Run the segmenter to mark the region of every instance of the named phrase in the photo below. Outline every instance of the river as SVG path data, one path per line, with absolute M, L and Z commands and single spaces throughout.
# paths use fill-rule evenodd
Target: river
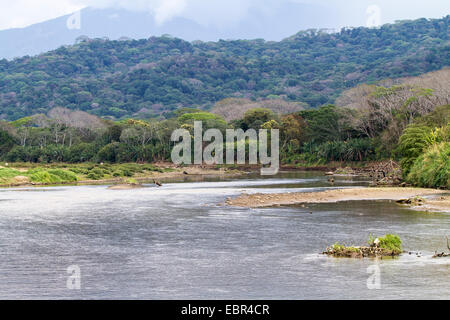
M 434 250 L 445 251 L 445 235 L 450 233 L 450 213 L 428 213 L 411 210 L 388 201 L 367 201 L 257 209 L 230 208 L 222 205 L 226 199 L 242 193 L 322 190 L 333 187 L 366 187 L 369 183 L 360 178 L 337 178 L 334 186 L 330 185 L 321 172 L 298 172 L 263 178 L 256 175 L 233 178 L 208 177 L 203 179 L 167 182 L 160 188 L 151 185 L 147 188 L 130 190 L 108 190 L 106 186 L 67 186 L 40 188 L 0 189 L 0 299 L 450 299 L 450 258 L 431 259 Z M 378 235 L 395 232 L 402 238 L 405 250 L 414 252 L 395 259 L 352 259 L 327 257 L 320 254 L 327 246 L 337 242 L 348 244 L 365 244 L 370 233 Z M 78 266 L 81 290 L 67 289 L 68 266 Z M 369 289 L 367 282 L 375 276 L 379 279 L 379 289 Z

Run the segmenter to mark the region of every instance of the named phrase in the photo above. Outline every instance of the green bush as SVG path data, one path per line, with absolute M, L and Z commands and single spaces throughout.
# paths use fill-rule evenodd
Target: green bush
M 21 175 L 21 172 L 13 169 L 7 168 L 0 168 L 0 181 L 5 181 L 7 180 L 15 177 Z
M 99 180 L 103 178 L 103 175 L 100 175 L 93 172 L 90 172 L 87 176 L 88 179 L 95 180 Z
M 379 247 L 382 248 L 394 251 L 396 253 L 401 253 L 402 251 L 402 242 L 399 236 L 397 235 L 388 234 L 383 237 L 378 237 L 379 243 Z M 373 245 L 374 242 L 376 238 L 370 235 L 368 241 L 369 245 Z
M 76 174 L 88 174 L 89 172 L 90 171 L 86 168 L 77 167 L 73 167 L 68 170 Z
M 121 177 L 122 176 L 122 172 L 120 171 L 114 171 L 112 175 L 115 177 Z
M 379 238 L 380 242 L 380 247 L 383 248 L 387 249 L 400 253 L 402 252 L 402 242 L 399 236 L 397 235 L 388 234 L 383 237 Z
M 33 169 L 33 170 L 28 171 L 27 175 L 29 176 L 31 181 L 33 182 L 40 183 L 53 184 L 58 183 L 65 182 L 61 177 L 55 174 L 49 173 L 49 171 L 37 169 Z
M 130 170 L 125 168 L 123 169 L 122 170 L 122 176 L 131 177 L 133 176 L 133 172 Z
M 67 182 L 74 182 L 78 181 L 78 178 L 74 172 L 58 169 L 50 169 L 52 170 L 48 170 L 48 173 L 52 175 L 58 176 L 62 181 Z
M 407 181 L 417 186 L 426 187 L 439 188 L 441 187 L 449 189 L 450 185 L 450 142 L 441 142 L 443 143 L 435 144 L 428 148 L 425 153 L 418 158 L 414 163 L 407 177 Z
M 402 136 L 400 137 L 399 144 L 395 151 L 398 155 L 402 158 L 400 163 L 405 177 L 409 172 L 415 161 L 431 143 L 432 128 L 427 126 L 414 124 L 406 128 L 403 132 Z

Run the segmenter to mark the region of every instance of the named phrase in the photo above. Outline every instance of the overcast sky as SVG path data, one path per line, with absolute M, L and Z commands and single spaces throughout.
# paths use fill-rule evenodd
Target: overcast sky
M 361 13 L 366 11 L 365 9 L 372 5 L 377 5 L 381 10 L 381 23 L 387 23 L 403 19 L 414 19 L 422 17 L 431 18 L 440 18 L 450 13 L 450 0 L 305 0 L 13 0 L 0 0 L 0 30 L 14 28 L 23 27 L 74 12 L 85 7 L 119 7 L 131 10 L 146 11 L 154 14 L 156 21 L 161 24 L 175 17 L 180 16 L 192 19 L 204 25 L 213 24 L 224 28 L 231 27 L 239 21 L 251 7 L 259 7 L 263 9 L 269 14 L 271 9 L 283 2 L 294 2 L 318 4 L 332 8 L 336 11 L 340 25 L 335 27 L 364 25 L 368 18 Z

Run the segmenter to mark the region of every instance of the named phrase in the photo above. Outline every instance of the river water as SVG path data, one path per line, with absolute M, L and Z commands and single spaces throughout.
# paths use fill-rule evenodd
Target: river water
M 368 182 L 358 178 L 338 178 L 334 186 L 330 185 L 321 173 L 308 172 L 304 173 L 282 173 L 275 177 L 247 176 L 233 179 L 205 178 L 199 181 L 169 182 L 160 188 L 153 187 L 131 190 L 108 190 L 106 186 L 73 186 L 0 190 L 0 299 L 369 299 L 450 299 L 450 258 L 431 259 L 434 250 L 445 251 L 445 235 L 450 233 L 450 213 L 429 213 L 414 211 L 387 201 L 367 201 L 257 209 L 230 208 L 218 204 L 241 193 L 321 190 L 333 187 L 365 187 Z M 401 235 L 405 250 L 414 252 L 395 259 L 338 259 L 318 254 L 335 242 L 365 245 L 369 233 L 380 235 L 395 233 Z M 81 290 L 67 289 L 68 277 L 79 279 Z M 68 273 L 68 266 L 78 266 L 80 277 Z

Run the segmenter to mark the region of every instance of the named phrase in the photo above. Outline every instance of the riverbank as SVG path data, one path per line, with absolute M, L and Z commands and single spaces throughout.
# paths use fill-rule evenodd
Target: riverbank
M 267 194 L 243 194 L 236 198 L 227 200 L 226 204 L 232 206 L 252 208 L 271 207 L 275 206 L 316 203 L 333 203 L 347 201 L 378 200 L 392 200 L 397 201 L 403 199 L 408 199 L 416 197 L 435 196 L 428 200 L 426 199 L 418 206 L 424 211 L 441 211 L 450 212 L 450 198 L 449 194 L 443 195 L 443 191 L 434 189 L 385 187 L 387 188 L 362 188 L 340 189 L 329 190 L 321 192 L 303 192 L 289 193 Z
M 178 167 L 170 163 L 161 163 L 152 164 L 138 164 L 134 163 L 124 164 L 54 164 L 39 165 L 25 163 L 17 164 L 11 164 L 0 166 L 0 187 L 44 186 L 53 185 L 76 185 L 99 184 L 115 184 L 126 183 L 131 179 L 139 183 L 155 180 L 180 180 L 186 177 L 199 177 L 211 175 L 218 176 L 234 176 L 244 174 L 244 172 L 231 168 L 222 168 L 210 166 L 194 166 Z

